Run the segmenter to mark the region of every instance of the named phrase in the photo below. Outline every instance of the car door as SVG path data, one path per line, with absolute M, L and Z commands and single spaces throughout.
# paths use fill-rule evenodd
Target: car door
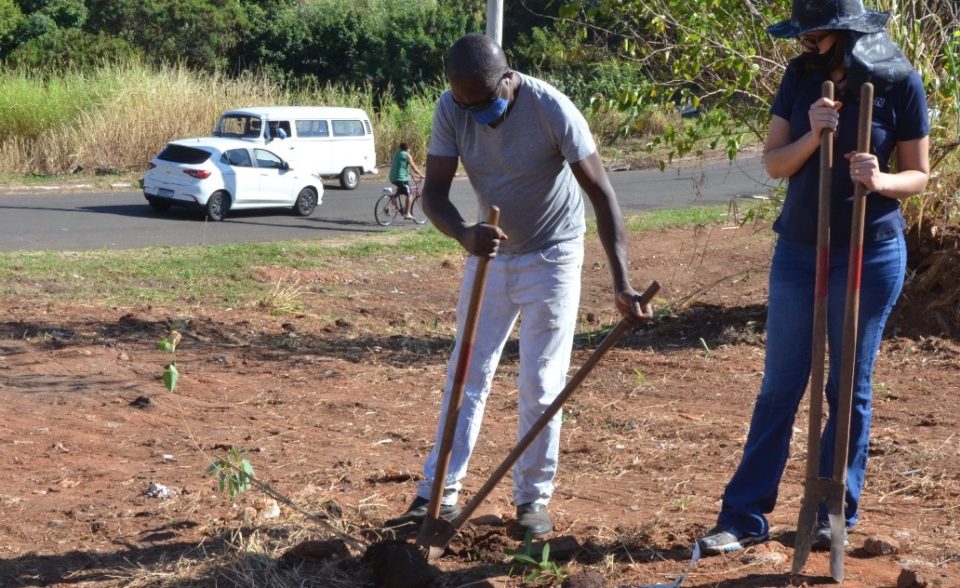
M 291 193 L 292 189 L 291 182 L 292 173 L 282 159 L 274 153 L 265 149 L 254 148 L 254 155 L 255 161 L 259 174 L 261 196 L 269 203 L 279 205 L 292 204 L 294 199 Z
M 261 195 L 261 180 L 259 172 L 255 165 L 249 148 L 238 148 L 225 151 L 221 157 L 220 162 L 223 173 L 225 188 L 232 196 L 232 208 L 241 208 L 264 204 Z

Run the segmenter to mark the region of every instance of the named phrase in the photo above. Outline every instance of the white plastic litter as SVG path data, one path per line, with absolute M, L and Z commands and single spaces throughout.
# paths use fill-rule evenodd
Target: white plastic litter
M 145 496 L 152 498 L 166 499 L 173 495 L 172 491 L 164 485 L 156 483 L 151 483 L 147 490 L 144 493 Z

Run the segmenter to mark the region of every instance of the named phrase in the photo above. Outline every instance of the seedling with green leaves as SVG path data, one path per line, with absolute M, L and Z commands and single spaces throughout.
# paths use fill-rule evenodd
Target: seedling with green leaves
M 217 476 L 219 491 L 230 495 L 231 499 L 235 499 L 241 494 L 250 489 L 254 478 L 254 468 L 247 458 L 247 453 L 232 445 L 227 453 L 227 455 L 213 462 L 208 468 L 207 474 Z
M 228 495 L 234 500 L 255 486 L 269 496 L 282 503 L 320 525 L 355 548 L 362 550 L 365 546 L 362 541 L 335 527 L 328 521 L 303 509 L 291 500 L 265 483 L 258 480 L 254 474 L 254 469 L 247 457 L 247 452 L 240 449 L 231 445 L 225 456 L 212 461 L 206 472 L 217 477 L 219 491 Z M 158 349 L 171 354 L 171 362 L 166 366 L 163 376 L 163 383 L 170 392 L 175 391 L 179 378 L 179 372 L 176 366 L 176 349 L 183 336 L 174 329 L 168 337 L 160 340 L 157 344 Z
M 171 332 L 169 337 L 160 340 L 157 344 L 157 348 L 171 354 L 171 361 L 166 367 L 162 376 L 163 382 L 168 391 L 174 392 L 177 386 L 179 379 L 179 372 L 176 366 L 176 348 L 182 337 L 180 333 L 175 330 Z
M 539 586 L 549 586 L 560 585 L 569 575 L 564 567 L 550 560 L 550 545 L 548 541 L 543 544 L 540 560 L 539 561 L 534 557 L 532 535 L 528 530 L 524 537 L 523 547 L 520 551 L 508 552 L 512 557 L 514 565 L 510 572 L 515 571 L 517 564 L 525 570 L 530 570 L 523 578 L 524 585 Z

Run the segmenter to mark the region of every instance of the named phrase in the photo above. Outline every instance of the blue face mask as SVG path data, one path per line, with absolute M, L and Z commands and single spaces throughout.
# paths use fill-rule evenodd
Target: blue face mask
M 486 109 L 479 111 L 471 112 L 475 121 L 480 124 L 490 124 L 496 121 L 502 117 L 506 111 L 509 105 L 509 100 L 498 96 Z

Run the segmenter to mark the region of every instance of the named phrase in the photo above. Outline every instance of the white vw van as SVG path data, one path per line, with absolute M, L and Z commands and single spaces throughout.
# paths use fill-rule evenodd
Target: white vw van
M 369 118 L 363 110 L 354 108 L 293 106 L 271 106 L 235 109 L 225 112 L 218 121 L 213 135 L 219 137 L 231 137 L 266 145 L 293 165 L 324 177 L 338 177 L 342 187 L 351 190 L 357 187 L 362 173 L 377 173 L 374 136 Z

